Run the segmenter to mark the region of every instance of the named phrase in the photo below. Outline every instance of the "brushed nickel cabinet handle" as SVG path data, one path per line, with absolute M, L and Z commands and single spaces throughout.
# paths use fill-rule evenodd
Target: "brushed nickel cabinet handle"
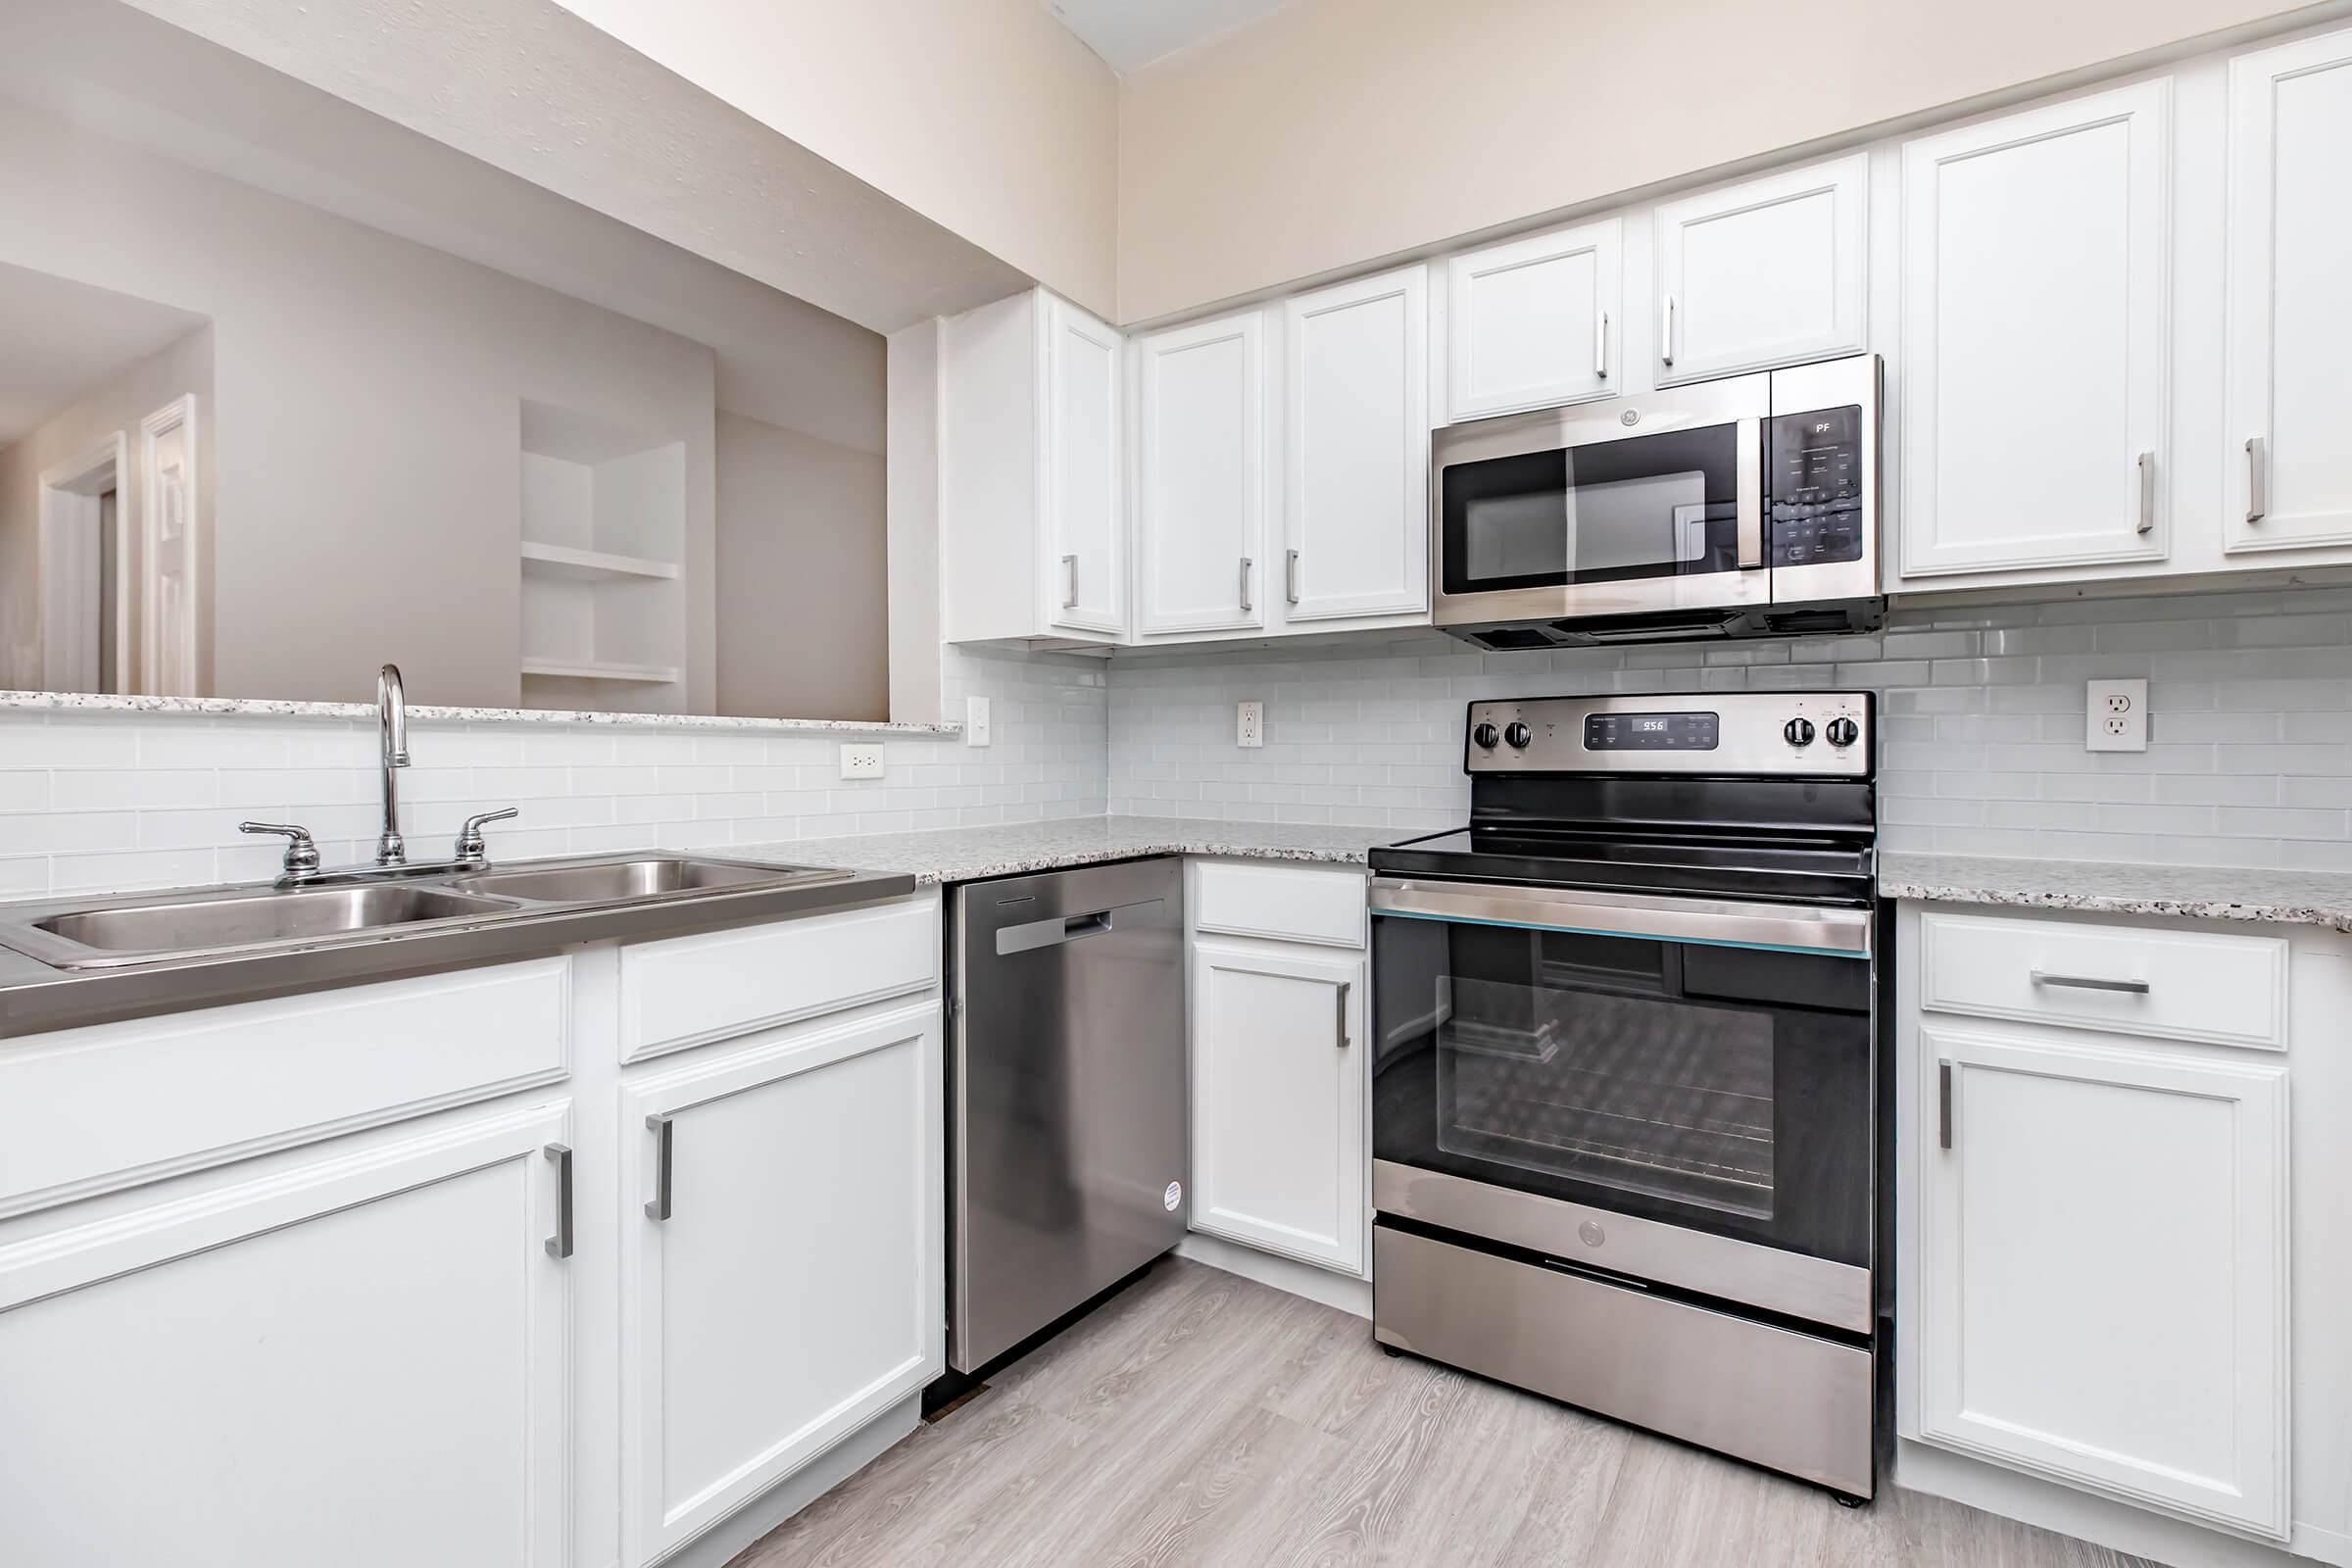
M 656 1221 L 665 1221 L 671 1217 L 673 1185 L 674 1122 L 669 1114 L 653 1114 L 646 1117 L 646 1125 L 657 1137 L 655 1197 L 643 1205 L 647 1216 Z
M 1253 564 L 1251 558 L 1244 556 L 1239 561 L 1239 607 L 1242 612 L 1249 612 L 1252 610 L 1250 587 L 1251 572 Z
M 544 1245 L 549 1254 L 558 1259 L 566 1259 L 572 1256 L 574 1249 L 573 1193 L 573 1153 L 569 1146 L 558 1143 L 543 1146 L 543 1155 L 555 1165 L 558 1185 L 558 1220 L 556 1234 L 545 1241 Z
M 1675 300 L 1671 292 L 1664 295 L 1661 339 L 1661 363 L 1669 367 L 1674 365 L 1674 339 Z
M 2141 535 L 2151 534 L 2155 523 L 2155 488 L 2153 482 L 2155 456 L 2152 452 L 2141 452 L 2137 458 L 2138 489 L 2138 517 L 2136 532 Z
M 1595 363 L 1594 369 L 1596 378 L 1605 379 L 1608 373 L 1608 358 L 1607 353 L 1609 315 L 1604 309 L 1596 313 L 1595 347 Z
M 1298 583 L 1299 551 L 1293 549 L 1286 552 L 1285 574 L 1286 603 L 1297 606 L 1300 601 Z
M 1061 559 L 1065 577 L 1065 590 L 1061 608 L 1066 609 L 1075 608 L 1078 599 L 1077 576 L 1077 558 L 1075 554 L 1064 554 Z
M 1952 1147 L 1952 1065 L 1948 1059 L 1938 1062 L 1938 1102 L 1939 1148 L 1949 1151 Z
M 1345 1050 L 1350 1043 L 1348 1019 L 1348 1004 L 1352 982 L 1341 982 L 1336 990 L 1338 1048 Z
M 2034 969 L 2030 976 L 2032 983 L 2037 985 L 2136 995 L 2149 995 L 2152 985 L 2147 980 L 2123 980 L 2048 973 Z
M 2245 520 L 2249 524 L 2259 524 L 2267 516 L 2268 507 L 2267 495 L 2268 471 L 2266 442 L 2262 436 L 2249 437 L 2245 443 L 2248 466 L 2248 504 Z

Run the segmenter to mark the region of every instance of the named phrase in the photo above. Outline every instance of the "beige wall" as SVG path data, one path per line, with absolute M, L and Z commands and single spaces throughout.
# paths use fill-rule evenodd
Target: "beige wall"
M 722 410 L 716 417 L 716 576 L 718 714 L 871 720 L 889 717 L 888 626 L 885 606 L 885 466 L 883 457 L 819 440 Z
M 1093 311 L 1109 314 L 1116 306 L 1117 79 L 1108 68 L 1033 0 L 561 0 L 566 9 L 798 144 Z
M 139 472 L 140 421 L 186 393 L 197 398 L 196 510 L 199 537 L 210 537 L 212 522 L 213 330 L 203 326 L 116 374 L 9 446 L 0 449 L 0 689 L 39 689 L 43 683 L 39 557 L 40 474 L 82 458 L 119 433 L 124 437 L 124 465 L 116 477 L 117 507 L 135 536 L 142 503 Z M 138 691 L 135 611 L 133 639 L 123 690 Z M 127 576 L 135 570 L 134 560 L 117 564 Z
M 2291 9 L 2267 0 L 1815 0 L 1802 4 L 1705 0 L 1298 0 L 1260 24 L 1125 77 L 1119 113 L 1119 320 L 1154 318 L 2086 67 Z

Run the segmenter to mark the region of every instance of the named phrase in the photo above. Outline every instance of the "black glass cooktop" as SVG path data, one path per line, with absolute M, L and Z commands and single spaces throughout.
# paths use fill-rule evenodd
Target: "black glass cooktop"
M 1516 823 L 1508 827 L 1467 827 L 1371 850 L 1370 866 L 1376 873 L 1636 892 L 1652 891 L 1758 900 L 1868 904 L 1874 895 L 1873 857 L 1866 839 L 1793 834 L 1689 834 L 1562 828 L 1548 830 Z

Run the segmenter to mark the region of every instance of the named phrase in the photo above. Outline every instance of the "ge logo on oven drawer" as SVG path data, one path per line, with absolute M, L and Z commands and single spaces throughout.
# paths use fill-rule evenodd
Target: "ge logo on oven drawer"
M 1605 1241 L 1605 1232 L 1598 1223 L 1589 1220 L 1582 1223 L 1579 1228 L 1580 1239 L 1589 1247 L 1599 1248 Z

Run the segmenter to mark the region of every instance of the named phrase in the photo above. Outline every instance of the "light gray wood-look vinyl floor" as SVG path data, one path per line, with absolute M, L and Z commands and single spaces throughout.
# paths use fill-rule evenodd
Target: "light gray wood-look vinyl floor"
M 1848 1511 L 1820 1491 L 1418 1359 L 1383 1355 L 1363 1320 L 1200 1265 L 1169 1259 L 1089 1317 L 996 1377 L 987 1392 L 906 1438 L 868 1467 L 738 1556 L 729 1568 L 864 1568 L 1182 1565 L 1427 1565 L 1431 1568 L 2140 1568 L 2138 1560 L 1926 1496 L 1891 1492 L 1870 1507 Z

